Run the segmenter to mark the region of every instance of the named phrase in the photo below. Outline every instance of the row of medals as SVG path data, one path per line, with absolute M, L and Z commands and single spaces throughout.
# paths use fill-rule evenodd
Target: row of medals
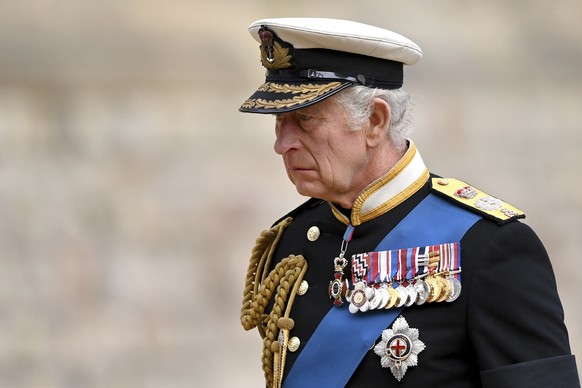
M 364 312 L 370 310 L 408 307 L 414 304 L 419 305 L 435 302 L 453 302 L 458 298 L 461 292 L 461 284 L 459 280 L 453 276 L 461 270 L 453 272 L 441 272 L 439 273 L 431 272 L 424 278 L 413 279 L 406 285 L 396 282 L 377 284 L 373 286 L 369 286 L 363 281 L 356 282 L 353 289 L 347 296 L 347 300 L 350 302 L 349 309 L 351 313 Z

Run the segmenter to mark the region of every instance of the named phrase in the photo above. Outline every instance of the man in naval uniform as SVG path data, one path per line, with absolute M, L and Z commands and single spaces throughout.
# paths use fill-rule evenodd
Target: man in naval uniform
M 245 329 L 257 328 L 263 340 L 263 369 L 268 387 L 359 387 L 370 386 L 447 387 L 579 387 L 575 358 L 570 351 L 568 336 L 550 262 L 543 245 L 529 227 L 519 220 L 525 216 L 520 210 L 457 179 L 439 177 L 429 172 L 410 136 L 410 97 L 402 90 L 404 65 L 413 65 L 421 59 L 421 50 L 414 42 L 394 32 L 354 22 L 328 19 L 262 19 L 249 26 L 250 34 L 259 42 L 261 63 L 266 69 L 266 82 L 239 108 L 243 112 L 275 115 L 275 151 L 282 156 L 289 178 L 299 193 L 311 198 L 260 235 L 251 256 L 240 318 Z

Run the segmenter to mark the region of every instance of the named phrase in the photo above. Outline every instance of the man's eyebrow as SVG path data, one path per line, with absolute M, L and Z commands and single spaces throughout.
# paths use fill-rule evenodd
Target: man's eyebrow
M 320 109 L 311 108 L 311 110 L 308 106 L 308 108 L 301 109 L 295 112 L 298 114 L 301 114 L 310 115 L 310 116 L 322 118 L 326 116 L 325 112 Z

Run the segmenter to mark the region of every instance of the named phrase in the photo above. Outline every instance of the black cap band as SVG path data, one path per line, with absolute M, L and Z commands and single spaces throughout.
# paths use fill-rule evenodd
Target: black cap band
M 386 89 L 396 89 L 402 87 L 403 81 L 403 63 L 380 59 L 356 54 L 324 49 L 295 49 L 294 54 L 294 64 L 291 69 L 267 70 L 266 81 L 287 82 L 312 80 L 316 79 L 321 80 L 340 80 L 371 87 Z

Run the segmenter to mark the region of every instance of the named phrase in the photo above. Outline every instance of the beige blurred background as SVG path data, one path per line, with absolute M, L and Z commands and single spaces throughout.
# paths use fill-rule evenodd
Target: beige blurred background
M 348 18 L 393 29 L 415 40 L 424 49 L 424 60 L 406 72 L 406 89 L 416 97 L 416 142 L 432 171 L 465 180 L 524 209 L 552 257 L 575 354 L 582 355 L 582 308 L 579 291 L 582 214 L 581 147 L 582 75 L 582 3 L 578 0 L 411 1 L 296 1 L 77 0 L 0 0 L 0 387 L 44 388 L 259 387 L 263 381 L 260 365 L 261 342 L 256 331 L 245 333 L 239 323 L 239 309 L 248 256 L 258 232 L 303 200 L 293 190 L 273 149 L 272 118 L 237 113 L 238 106 L 264 78 L 257 45 L 245 31 L 250 22 L 263 17 L 304 16 Z

